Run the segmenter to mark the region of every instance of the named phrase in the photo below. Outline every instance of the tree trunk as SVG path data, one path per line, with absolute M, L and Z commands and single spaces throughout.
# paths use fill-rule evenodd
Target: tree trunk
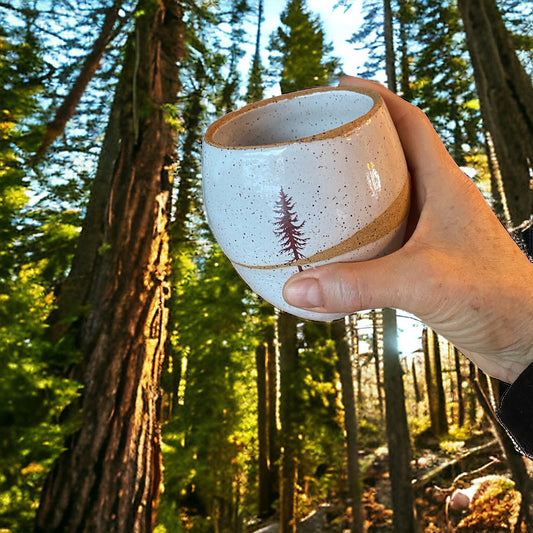
M 453 347 L 454 358 L 457 387 L 458 414 L 458 427 L 462 428 L 465 423 L 465 404 L 463 390 L 463 379 L 461 369 L 461 357 L 457 348 Z
M 442 384 L 442 380 L 440 356 L 440 349 L 436 350 L 437 345 L 435 339 L 435 333 L 428 328 L 423 331 L 422 338 L 422 342 L 424 351 L 425 371 L 425 376 L 430 417 L 431 431 L 434 437 L 438 438 L 446 433 L 448 429 L 447 424 L 444 401 L 444 393 Z
M 296 492 L 298 461 L 297 422 L 295 417 L 298 404 L 298 393 L 297 388 L 299 384 L 297 377 L 298 361 L 298 351 L 296 330 L 297 326 L 297 318 L 282 311 L 279 318 L 280 368 L 280 389 L 281 447 L 282 451 L 281 464 L 280 493 L 280 533 L 296 533 Z
M 470 360 L 468 363 L 468 376 L 469 384 L 473 386 L 468 386 L 468 418 L 470 427 L 474 427 L 477 423 L 477 418 L 478 404 L 476 391 L 474 389 L 474 384 L 476 377 L 476 367 Z
M 180 5 L 174 0 L 146 1 L 139 2 L 135 30 L 128 42 L 117 99 L 121 103 L 118 133 L 120 141 L 111 176 L 107 202 L 100 202 L 99 218 L 103 226 L 103 243 L 88 275 L 87 315 L 80 319 L 77 341 L 84 363 L 84 387 L 82 401 L 81 426 L 53 467 L 44 486 L 36 521 L 36 532 L 149 532 L 153 526 L 161 482 L 160 430 L 158 423 L 158 408 L 160 401 L 159 379 L 166 333 L 168 282 L 167 202 L 171 189 L 169 170 L 175 148 L 175 136 L 165 116 L 164 105 L 175 103 L 179 87 L 177 63 L 183 57 L 183 29 Z
M 497 156 L 494 148 L 494 144 L 490 132 L 486 128 L 484 132 L 485 142 L 485 146 L 488 158 L 488 163 L 490 174 L 490 179 L 492 202 L 492 209 L 506 228 L 512 228 L 512 223 L 501 173 Z
M 346 339 L 346 325 L 343 319 L 333 322 L 331 327 L 332 337 L 335 343 L 338 360 L 337 366 L 342 388 L 342 399 L 344 411 L 344 426 L 346 433 L 346 443 L 348 478 L 349 496 L 353 510 L 351 530 L 352 533 L 363 533 L 363 516 L 361 502 L 361 482 L 359 473 L 358 448 L 357 435 L 358 431 L 352 363 L 349 344 Z
M 273 449 L 277 447 L 277 426 L 276 422 L 277 396 L 278 392 L 277 385 L 277 374 L 276 353 L 274 345 L 274 328 L 272 322 L 272 306 L 265 304 L 270 313 L 262 318 L 266 324 L 259 332 L 260 343 L 256 350 L 257 385 L 258 405 L 258 486 L 259 498 L 258 515 L 262 518 L 266 518 L 273 514 L 273 505 L 278 495 L 276 488 L 277 479 L 276 468 L 280 453 Z
M 386 403 L 386 425 L 393 510 L 393 525 L 395 533 L 408 533 L 417 531 L 414 503 L 414 497 L 411 482 L 412 477 L 410 468 L 411 456 L 411 446 L 405 406 L 405 397 L 401 365 L 399 357 L 396 318 L 396 311 L 392 309 L 383 309 L 384 344 L 384 379 Z
M 359 356 L 359 334 L 357 326 L 357 315 L 353 315 L 349 317 L 350 339 L 350 347 L 352 360 L 355 361 L 356 367 L 356 382 L 357 386 L 356 393 L 356 410 L 362 407 L 363 403 L 362 378 L 362 365 Z
M 396 73 L 395 56 L 393 34 L 393 20 L 390 0 L 383 0 L 384 18 L 384 32 L 385 44 L 386 66 L 387 84 L 388 88 L 394 92 L 396 92 L 397 82 Z
M 466 33 L 466 40 L 474 70 L 474 74 L 483 120 L 491 135 L 500 169 L 512 222 L 516 226 L 530 218 L 532 211 L 532 196 L 530 186 L 531 177 L 530 173 L 533 162 L 533 86 L 531 80 L 517 57 L 512 41 L 512 37 L 507 30 L 495 0 L 459 0 L 458 5 Z
M 259 517 L 268 517 L 270 514 L 270 476 L 269 465 L 268 434 L 268 393 L 267 370 L 267 358 L 268 348 L 266 343 L 262 342 L 256 347 L 256 369 L 257 375 L 256 379 L 257 389 L 257 427 L 258 449 L 258 488 L 259 498 L 258 513 Z
M 408 101 L 413 100 L 413 93 L 410 81 L 410 63 L 408 37 L 408 33 L 409 21 L 411 17 L 410 13 L 411 9 L 411 4 L 409 0 L 399 0 L 399 7 L 398 16 L 400 27 L 399 35 L 400 37 L 400 43 L 399 47 L 400 53 L 400 88 L 402 96 Z
M 436 386 L 434 378 L 434 363 L 431 362 L 434 360 L 432 353 L 433 349 L 433 343 L 429 336 L 429 328 L 424 328 L 422 335 L 422 344 L 424 356 L 424 360 L 425 378 L 429 417 L 430 415 L 430 427 L 431 431 L 434 436 L 438 436 L 438 404 L 436 392 Z
M 436 385 L 438 404 L 438 421 L 439 435 L 443 435 L 447 434 L 449 430 L 447 417 L 445 393 L 443 380 L 442 361 L 442 357 L 438 333 L 431 331 L 431 334 L 433 338 L 434 350 L 433 352 L 435 361 L 434 365 L 435 371 Z
M 413 356 L 413 358 L 411 366 L 411 370 L 413 378 L 413 386 L 416 404 L 418 405 L 418 403 L 422 401 L 422 396 L 418 382 L 418 378 L 416 364 L 416 360 Z
M 268 344 L 267 358 L 268 402 L 268 425 L 270 481 L 270 496 L 271 506 L 279 497 L 279 468 L 280 452 L 278 422 L 279 404 L 279 381 L 278 352 L 275 346 L 273 334 Z
M 76 249 L 70 269 L 68 278 L 62 283 L 56 298 L 56 308 L 52 313 L 50 319 L 50 336 L 54 342 L 58 342 L 71 327 L 75 337 L 80 323 L 71 321 L 73 317 L 81 317 L 87 307 L 90 287 L 90 281 L 100 256 L 99 251 L 104 243 L 105 219 L 105 212 L 107 211 L 113 170 L 119 154 L 120 134 L 119 125 L 122 102 L 122 95 L 129 82 L 123 75 L 119 81 L 110 112 L 105 134 L 100 153 L 96 173 L 91 187 L 90 196 L 85 215 L 81 232 L 76 243 Z
M 376 387 L 378 398 L 378 403 L 380 416 L 383 417 L 383 404 L 382 385 L 380 373 L 380 359 L 379 354 L 378 331 L 378 314 L 375 310 L 371 312 L 372 322 L 372 345 L 374 365 L 376 380 Z

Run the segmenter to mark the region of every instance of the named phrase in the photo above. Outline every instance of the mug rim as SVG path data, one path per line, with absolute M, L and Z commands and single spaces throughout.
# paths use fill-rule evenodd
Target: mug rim
M 204 136 L 204 142 L 213 147 L 228 150 L 255 150 L 273 147 L 277 147 L 323 140 L 340 136 L 353 130 L 366 121 L 383 106 L 383 99 L 377 91 L 364 87 L 356 87 L 338 86 L 332 87 L 326 86 L 290 92 L 251 103 L 229 113 L 218 119 L 208 127 Z M 229 122 L 248 112 L 280 101 L 288 100 L 321 92 L 353 92 L 372 97 L 373 104 L 369 111 L 358 117 L 339 126 L 316 134 L 286 141 L 253 145 L 240 145 L 236 146 L 218 143 L 213 138 L 218 131 Z

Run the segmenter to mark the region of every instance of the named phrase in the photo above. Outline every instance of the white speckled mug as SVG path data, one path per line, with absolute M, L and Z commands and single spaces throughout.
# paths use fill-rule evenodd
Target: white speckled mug
M 208 222 L 218 243 L 242 277 L 255 292 L 280 309 L 306 319 L 330 321 L 343 316 L 309 312 L 287 305 L 282 296 L 283 284 L 296 272 L 331 262 L 365 260 L 387 254 L 402 245 L 409 206 L 410 185 L 407 167 L 397 133 L 381 96 L 374 91 L 362 88 L 326 87 L 295 92 L 250 104 L 219 119 L 208 128 L 203 141 L 203 164 L 202 175 L 204 204 Z

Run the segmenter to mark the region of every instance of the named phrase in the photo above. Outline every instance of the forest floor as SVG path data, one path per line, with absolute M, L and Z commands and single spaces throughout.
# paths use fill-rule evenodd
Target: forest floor
M 507 532 L 524 533 L 528 530 L 525 524 L 517 526 L 520 508 L 521 495 L 514 487 L 510 473 L 496 440 L 488 433 L 475 435 L 470 441 L 453 441 L 418 450 L 413 462 L 413 483 L 417 518 L 421 533 L 468 533 L 481 532 L 494 533 Z M 364 526 L 367 533 L 392 533 L 392 506 L 387 451 L 385 447 L 374 450 L 368 450 L 360 454 L 361 473 L 364 486 L 363 506 L 364 510 Z M 300 522 L 297 529 L 298 533 L 349 533 L 351 520 L 351 505 L 342 494 L 335 494 Z M 254 533 L 278 533 L 278 524 L 270 523 Z M 533 462 L 525 459 L 529 472 L 533 475 Z M 533 508 L 528 516 L 533 517 Z

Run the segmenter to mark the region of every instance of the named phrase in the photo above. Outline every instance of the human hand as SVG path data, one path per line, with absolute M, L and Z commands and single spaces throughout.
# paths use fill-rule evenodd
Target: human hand
M 318 312 L 336 313 L 340 312 L 351 313 L 367 309 L 390 307 L 402 309 L 417 316 L 430 327 L 446 338 L 489 375 L 510 383 L 533 361 L 533 266 L 498 220 L 477 188 L 453 161 L 424 113 L 375 82 L 345 76 L 339 85 L 372 87 L 383 96 L 399 134 L 412 178 L 413 192 L 408 234 L 404 246 L 387 256 L 368 261 L 330 264 L 296 274 L 284 286 L 284 298 L 290 305 Z

